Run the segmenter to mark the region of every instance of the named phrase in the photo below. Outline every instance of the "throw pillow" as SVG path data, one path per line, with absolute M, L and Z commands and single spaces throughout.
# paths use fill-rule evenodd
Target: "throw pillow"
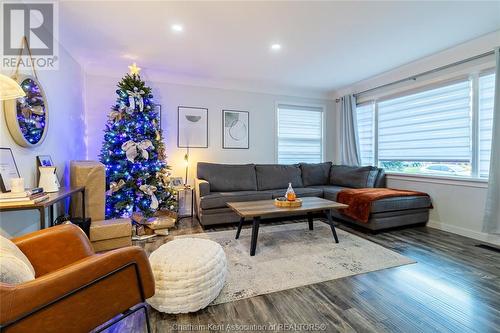
M 300 167 L 302 171 L 302 175 L 303 185 L 306 186 L 320 185 L 324 185 L 328 184 L 329 178 L 330 170 L 332 163 L 330 162 L 325 162 L 321 163 L 301 163 Z
M 25 282 L 30 281 L 35 279 L 35 271 L 29 260 L 21 250 L 10 240 L 0 235 L 0 282 L 11 284 L 19 284 Z
M 333 165 L 331 169 L 330 176 L 330 184 L 340 186 L 355 188 L 373 188 L 375 184 L 376 177 L 379 171 L 378 168 L 370 166 L 362 167 L 357 167 L 341 165 Z

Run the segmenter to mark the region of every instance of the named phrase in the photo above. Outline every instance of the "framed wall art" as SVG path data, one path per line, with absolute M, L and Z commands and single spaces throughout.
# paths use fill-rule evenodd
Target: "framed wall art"
M 11 148 L 0 148 L 0 190 L 3 192 L 7 192 L 11 190 L 11 179 L 16 178 L 20 178 L 20 176 Z
M 223 149 L 249 149 L 249 111 L 226 110 L 222 110 L 223 134 Z
M 54 166 L 54 164 L 50 155 L 38 155 L 37 158 L 37 165 L 40 166 L 46 167 L 47 166 Z
M 191 107 L 179 106 L 178 109 L 178 148 L 208 148 L 208 108 Z

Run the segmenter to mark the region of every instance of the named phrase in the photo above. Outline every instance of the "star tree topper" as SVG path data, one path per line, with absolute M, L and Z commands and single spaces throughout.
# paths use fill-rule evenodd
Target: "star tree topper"
M 141 69 L 139 66 L 138 68 L 135 62 L 130 66 L 128 66 L 129 70 L 131 75 L 139 75 L 139 73 Z

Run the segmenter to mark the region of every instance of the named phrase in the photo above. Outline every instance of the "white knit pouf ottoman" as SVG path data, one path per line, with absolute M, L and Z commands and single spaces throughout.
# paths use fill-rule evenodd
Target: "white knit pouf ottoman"
M 211 240 L 196 238 L 180 238 L 169 242 L 161 246 L 151 254 L 149 258 L 155 279 L 155 295 L 147 300 L 152 307 L 159 311 L 172 314 L 194 312 L 204 308 L 217 297 L 224 285 L 227 269 L 226 257 L 221 245 Z

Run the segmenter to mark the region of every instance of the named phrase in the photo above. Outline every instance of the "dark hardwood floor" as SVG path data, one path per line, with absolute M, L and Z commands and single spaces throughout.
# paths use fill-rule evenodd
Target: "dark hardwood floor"
M 308 326 L 284 327 L 279 325 L 316 325 L 317 330 L 329 332 L 500 332 L 500 253 L 476 247 L 479 242 L 468 238 L 426 227 L 417 227 L 384 232 L 374 235 L 364 233 L 343 225 L 338 227 L 416 260 L 418 263 L 348 277 L 209 307 L 194 314 L 169 315 L 150 310 L 153 332 L 202 331 L 222 331 L 228 327 L 232 330 L 262 331 L 261 327 L 252 325 L 275 325 L 276 331 L 306 331 Z M 169 236 L 138 244 L 150 252 L 177 235 L 235 228 L 235 225 L 203 230 L 196 219 L 187 218 L 182 220 Z

